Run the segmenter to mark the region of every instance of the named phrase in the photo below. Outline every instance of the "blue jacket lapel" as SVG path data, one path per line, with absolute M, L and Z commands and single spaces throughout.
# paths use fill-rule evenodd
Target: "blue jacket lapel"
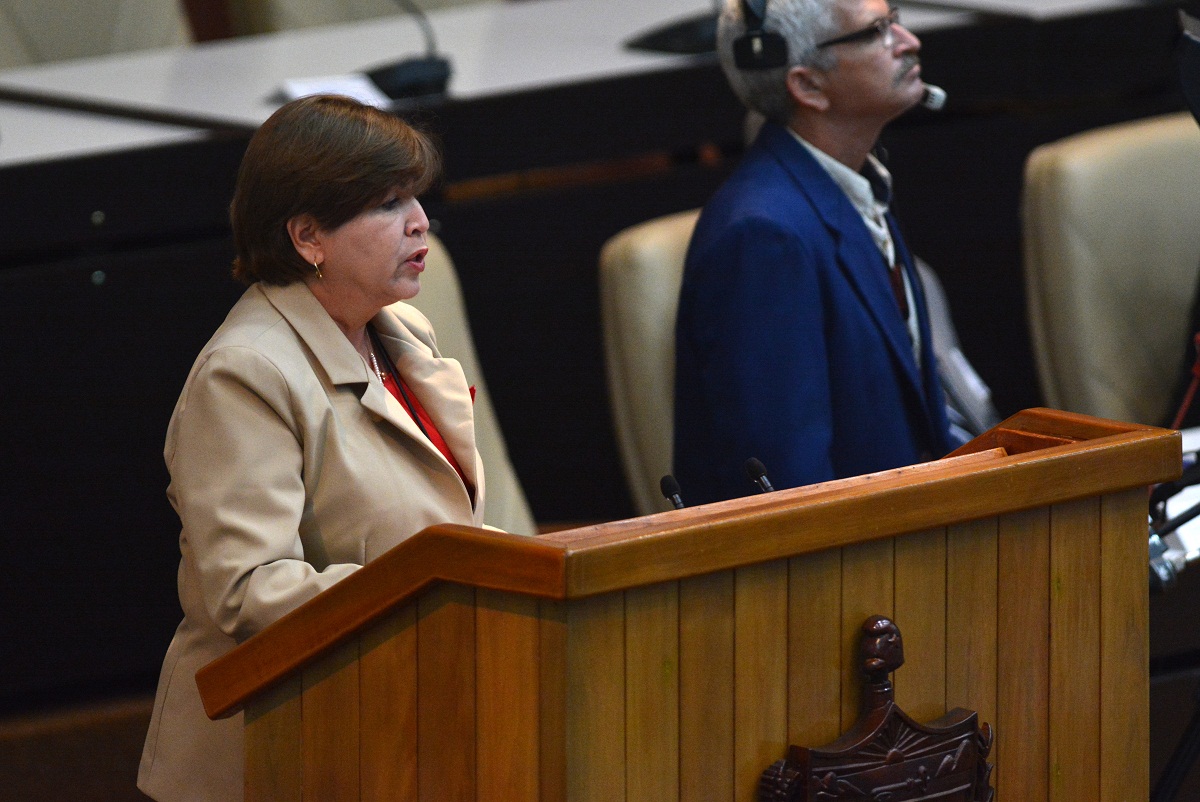
M 897 255 L 908 278 L 914 297 L 921 343 L 922 396 L 935 438 L 942 441 L 948 431 L 944 398 L 933 345 L 931 324 L 923 286 L 912 256 L 901 235 L 898 224 L 893 216 L 889 213 L 888 221 L 897 250 Z M 942 446 L 947 452 L 955 446 L 946 439 Z
M 762 130 L 762 141 L 796 182 L 800 191 L 807 196 L 833 238 L 839 267 L 859 296 L 888 345 L 890 351 L 917 397 L 926 399 L 925 384 L 921 378 L 906 327 L 896 310 L 896 301 L 887 274 L 883 258 L 857 210 L 825 170 L 784 127 L 768 123 Z M 922 333 L 923 356 L 927 351 L 928 330 L 923 301 L 917 304 Z M 908 254 L 893 225 L 898 254 Z M 911 268 L 908 273 L 911 282 L 917 279 Z M 925 362 L 933 362 L 930 355 Z

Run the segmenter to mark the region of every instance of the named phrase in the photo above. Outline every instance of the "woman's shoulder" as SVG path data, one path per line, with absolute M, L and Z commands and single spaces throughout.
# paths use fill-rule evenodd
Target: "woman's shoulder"
M 225 319 L 212 336 L 204 350 L 227 344 L 248 344 L 259 338 L 282 320 L 282 316 L 268 300 L 260 284 L 255 284 L 250 286 L 228 312 Z
M 229 312 L 225 320 L 206 345 L 205 352 L 221 348 L 242 347 L 271 354 L 282 354 L 294 351 L 298 354 L 302 353 L 304 340 L 325 337 L 337 332 L 325 313 L 302 285 L 279 287 L 270 287 L 257 283 L 250 286 Z
M 289 351 L 295 351 L 297 357 L 301 356 L 300 343 L 291 327 L 287 325 L 284 317 L 270 302 L 260 286 L 251 285 L 230 310 L 225 319 L 198 354 L 196 364 L 197 369 L 213 360 L 214 356 L 221 355 L 216 364 L 232 365 L 243 364 L 264 367 L 268 364 L 276 364 L 281 358 L 286 361 Z

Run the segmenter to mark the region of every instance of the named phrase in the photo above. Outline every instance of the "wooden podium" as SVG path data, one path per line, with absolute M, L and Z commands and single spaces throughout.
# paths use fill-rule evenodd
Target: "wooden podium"
M 886 614 L 903 628 L 907 661 L 895 676 L 896 702 L 919 722 L 957 707 L 970 708 L 995 728 L 993 783 L 1000 801 L 1146 800 L 1149 786 L 1147 485 L 1177 477 L 1182 469 L 1179 433 L 1046 410 L 1020 413 L 945 459 L 913 467 L 541 536 L 522 537 L 451 525 L 426 529 L 196 674 L 210 717 L 245 711 L 247 800 L 597 800 L 752 800 L 760 773 L 792 745 L 829 743 L 857 718 L 860 682 L 853 651 L 867 615 Z

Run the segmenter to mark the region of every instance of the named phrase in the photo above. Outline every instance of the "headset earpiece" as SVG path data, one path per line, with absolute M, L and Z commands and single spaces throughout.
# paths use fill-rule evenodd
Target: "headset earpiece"
M 781 34 L 764 30 L 767 0 L 762 0 L 761 11 L 756 8 L 753 0 L 740 0 L 747 31 L 733 42 L 733 53 L 736 66 L 741 69 L 773 69 L 787 66 L 788 60 L 787 43 Z

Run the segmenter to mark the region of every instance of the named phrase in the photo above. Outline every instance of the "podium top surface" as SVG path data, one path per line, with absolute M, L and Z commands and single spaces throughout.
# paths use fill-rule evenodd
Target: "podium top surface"
M 528 538 L 459 526 L 435 526 L 420 532 L 201 670 L 196 676 L 208 715 L 218 717 L 234 713 L 251 697 L 438 581 L 552 599 L 567 600 L 735 568 L 1148 485 L 1180 476 L 1182 458 L 1180 435 L 1174 431 L 1048 410 L 1028 410 L 1011 418 L 943 460 L 873 474 Z

